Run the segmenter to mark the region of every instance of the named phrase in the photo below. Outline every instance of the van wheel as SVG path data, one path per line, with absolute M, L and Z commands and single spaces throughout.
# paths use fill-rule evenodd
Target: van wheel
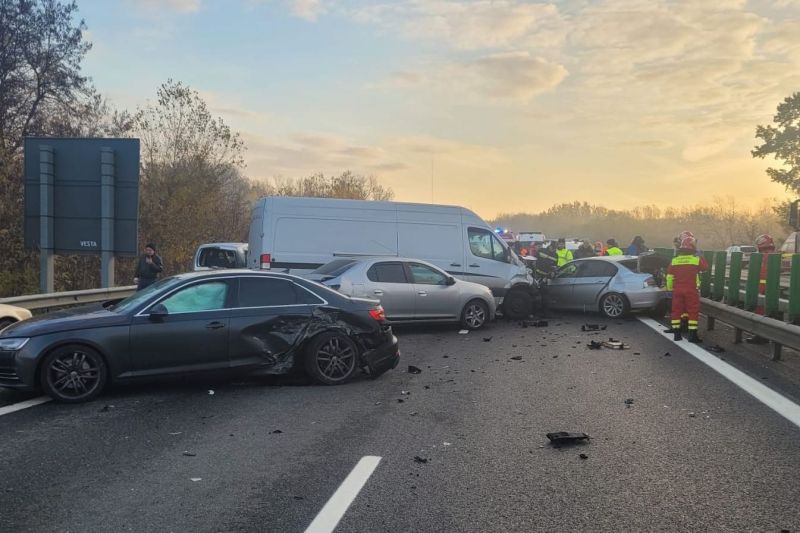
M 357 347 L 347 336 L 336 333 L 323 333 L 314 338 L 306 347 L 304 360 L 306 371 L 311 378 L 319 383 L 329 385 L 336 385 L 348 381 L 355 373 L 358 368 L 358 361 L 359 355 Z
M 489 319 L 489 313 L 488 306 L 483 302 L 479 300 L 473 300 L 468 302 L 462 312 L 461 323 L 462 327 L 469 330 L 477 330 L 484 326 Z
M 533 310 L 533 298 L 528 290 L 521 288 L 512 288 L 505 297 L 503 303 L 503 312 L 506 317 L 512 320 L 521 320 L 526 318 L 532 314 Z
M 608 293 L 601 298 L 600 305 L 600 310 L 603 315 L 608 318 L 619 318 L 626 315 L 629 311 L 629 305 L 625 296 L 617 293 Z

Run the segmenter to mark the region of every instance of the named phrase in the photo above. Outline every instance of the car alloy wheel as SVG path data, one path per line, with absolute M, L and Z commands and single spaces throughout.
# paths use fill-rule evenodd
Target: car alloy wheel
M 475 330 L 481 328 L 486 323 L 488 316 L 488 312 L 484 303 L 477 301 L 473 301 L 468 303 L 463 312 L 463 325 L 468 329 Z
M 351 342 L 340 336 L 332 336 L 317 349 L 315 359 L 317 367 L 321 375 L 331 382 L 338 382 L 346 380 L 352 375 L 356 365 L 356 351 Z
M 82 346 L 67 346 L 48 355 L 43 364 L 42 371 L 42 384 L 47 394 L 59 401 L 68 402 L 79 402 L 88 400 L 96 396 L 104 387 L 106 379 L 106 368 L 105 363 L 101 356 L 93 350 Z
M 613 294 L 608 294 L 603 298 L 602 307 L 603 313 L 608 317 L 613 318 L 617 318 L 623 315 L 626 309 L 626 301 L 622 295 L 611 293 Z

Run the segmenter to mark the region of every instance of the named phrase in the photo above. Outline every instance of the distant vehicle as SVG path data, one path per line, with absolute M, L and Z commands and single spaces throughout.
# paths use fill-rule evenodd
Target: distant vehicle
M 532 243 L 540 244 L 545 242 L 547 240 L 545 235 L 543 232 L 533 231 L 527 232 L 518 232 L 516 240 L 521 243 L 527 244 Z
M 653 275 L 634 271 L 639 263 L 636 257 L 626 256 L 607 256 L 575 260 L 560 268 L 544 292 L 548 307 L 556 309 L 591 311 L 598 311 L 608 318 L 617 318 L 625 315 L 632 310 L 656 310 L 666 297 L 666 293 L 659 287 Z
M 306 275 L 310 279 L 332 288 L 348 296 L 374 298 L 380 301 L 385 310 L 387 319 L 392 323 L 409 322 L 421 323 L 434 322 L 459 322 L 463 328 L 473 330 L 479 329 L 494 318 L 496 306 L 491 291 L 485 286 L 456 279 L 432 264 L 414 259 L 392 258 L 351 259 L 339 258 Z
M 377 257 L 413 257 L 431 263 L 456 278 L 488 286 L 506 316 L 516 319 L 528 316 L 532 311 L 536 294 L 532 278 L 524 264 L 495 233 L 489 225 L 470 210 L 460 207 L 438 205 L 312 198 L 266 197 L 258 201 L 253 210 L 250 230 L 248 267 L 255 269 L 273 269 L 294 273 L 307 273 L 337 258 Z
M 30 319 L 32 316 L 31 312 L 27 309 L 15 306 L 4 304 L 0 304 L 0 330 L 2 330 L 14 323 L 25 320 Z
M 194 271 L 203 271 L 223 268 L 228 269 L 246 268 L 247 264 L 248 243 L 208 243 L 200 246 L 195 254 L 194 267 Z
M 53 313 L 14 324 L 0 332 L 0 386 L 22 389 L 42 388 L 46 394 L 59 401 L 71 403 L 86 401 L 96 397 L 108 383 L 160 376 L 230 371 L 264 374 L 283 374 L 302 367 L 313 380 L 323 384 L 338 384 L 347 381 L 363 367 L 374 377 L 397 365 L 399 359 L 398 344 L 377 300 L 352 299 L 314 282 L 285 274 L 255 272 L 248 269 L 183 274 L 166 278 L 113 305 L 96 304 Z
M 757 253 L 758 249 L 754 246 L 750 245 L 735 245 L 729 247 L 726 249 L 727 259 L 727 263 L 730 264 L 732 253 L 737 252 L 742 252 L 742 265 L 749 264 L 751 253 Z

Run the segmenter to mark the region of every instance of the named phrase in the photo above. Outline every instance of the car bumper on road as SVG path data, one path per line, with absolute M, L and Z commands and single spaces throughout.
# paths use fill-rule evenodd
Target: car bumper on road
M 392 333 L 390 337 L 382 346 L 366 351 L 361 357 L 368 368 L 371 376 L 376 377 L 391 369 L 395 368 L 398 365 L 400 356 L 399 347 L 399 341 Z

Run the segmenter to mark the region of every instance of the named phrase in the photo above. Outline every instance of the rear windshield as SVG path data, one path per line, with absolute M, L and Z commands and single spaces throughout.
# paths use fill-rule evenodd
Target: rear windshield
M 312 274 L 316 274 L 324 276 L 337 277 L 345 272 L 355 265 L 358 261 L 351 259 L 337 259 L 326 264 L 313 271 Z
M 198 260 L 198 266 L 208 268 L 243 268 L 246 266 L 242 258 L 233 250 L 214 247 L 208 247 L 201 250 Z

